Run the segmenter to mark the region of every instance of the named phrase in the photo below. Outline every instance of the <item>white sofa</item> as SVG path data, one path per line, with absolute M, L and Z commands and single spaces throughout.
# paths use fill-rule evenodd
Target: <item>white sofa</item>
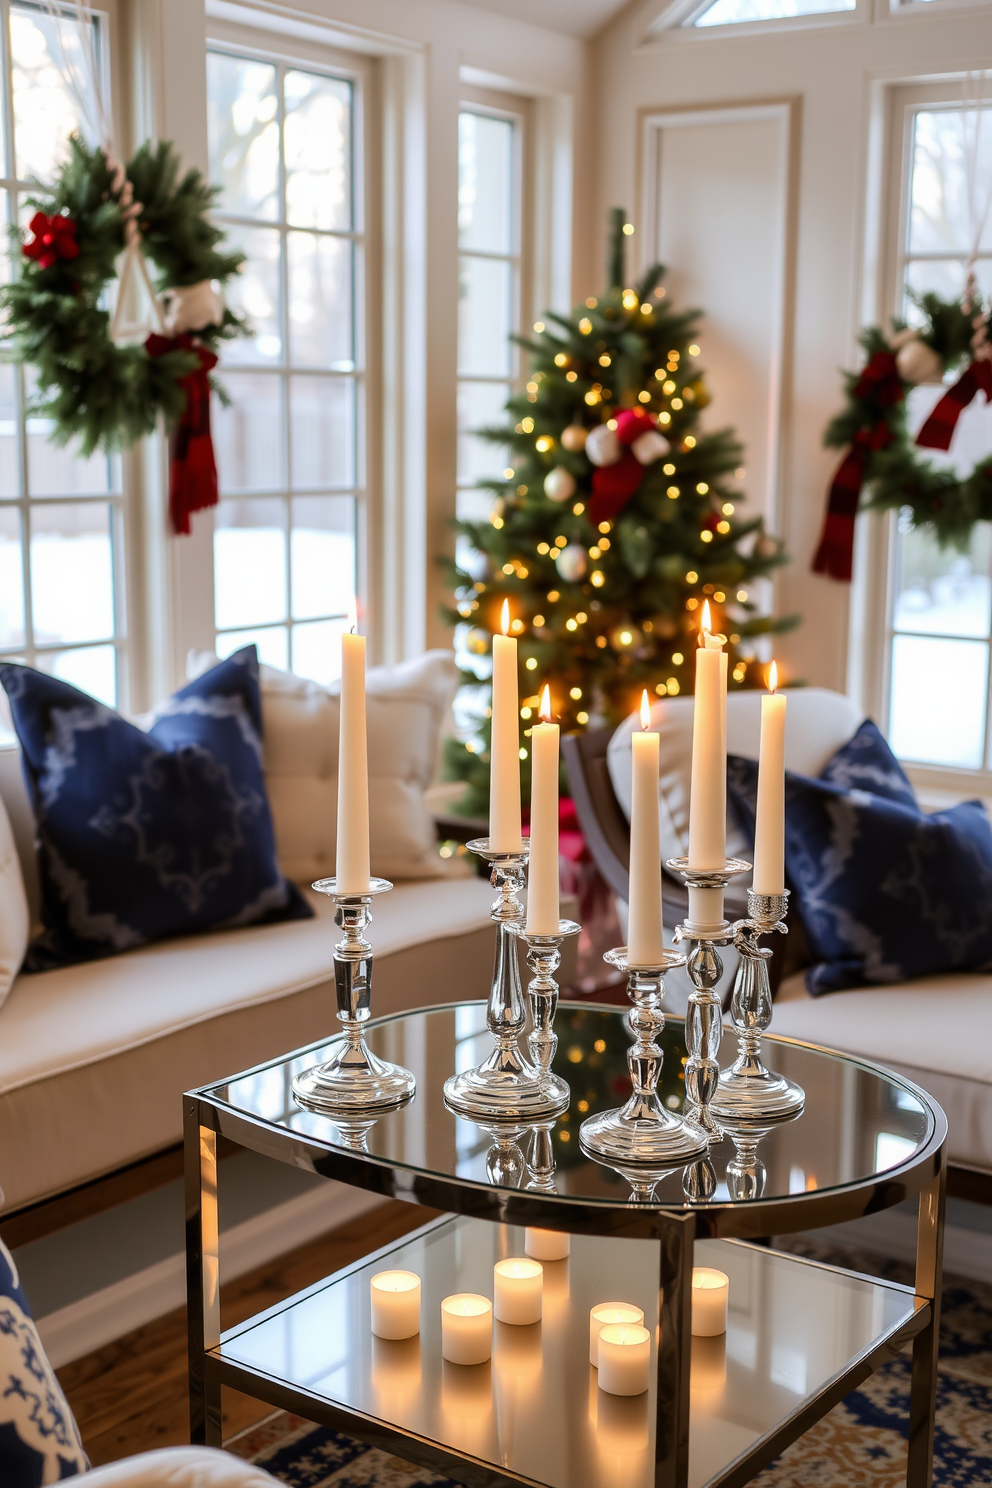
M 180 1093 L 327 1035 L 337 1028 L 330 970 L 333 944 L 340 938 L 329 901 L 305 888 L 316 918 L 172 940 L 102 960 L 39 974 L 17 976 L 0 1010 L 0 1177 L 7 1214 L 169 1147 L 182 1137 Z M 455 681 L 451 654 L 433 653 L 413 664 L 370 672 L 370 752 L 373 870 L 395 878 L 394 890 L 376 900 L 371 936 L 376 951 L 373 1013 L 382 1014 L 425 1004 L 485 995 L 493 960 L 492 888 L 461 863 L 446 868 L 432 844 L 433 826 L 421 794 L 433 776 L 438 739 Z M 333 871 L 337 699 L 317 687 L 262 668 L 267 781 L 281 862 L 291 877 L 304 885 Z M 33 822 L 16 748 L 0 749 L 0 795 L 11 823 L 33 922 L 37 921 L 39 900 Z
M 897 985 L 865 987 L 814 998 L 807 993 L 802 970 L 785 978 L 777 993 L 771 1032 L 869 1058 L 902 1073 L 930 1092 L 944 1109 L 949 1123 L 948 1161 L 956 1167 L 992 1176 L 992 974 L 950 974 L 921 978 Z M 856 731 L 865 716 L 850 699 L 825 689 L 809 688 L 789 692 L 785 766 L 798 773 L 817 776 L 833 753 Z M 686 854 L 688 846 L 688 805 L 691 752 L 692 699 L 679 697 L 654 706 L 652 727 L 660 729 L 662 769 L 660 808 L 663 859 Z M 727 745 L 729 753 L 757 757 L 761 693 L 748 691 L 728 696 Z M 630 819 L 630 736 L 638 721 L 631 717 L 615 733 L 606 752 L 615 796 Z M 728 852 L 749 856 L 731 817 L 728 821 Z

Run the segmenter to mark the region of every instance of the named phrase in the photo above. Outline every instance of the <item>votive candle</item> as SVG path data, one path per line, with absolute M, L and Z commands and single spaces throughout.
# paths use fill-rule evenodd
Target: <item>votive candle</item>
M 494 1312 L 497 1320 L 511 1325 L 524 1326 L 540 1321 L 542 1315 L 543 1267 L 537 1260 L 526 1258 L 510 1258 L 496 1263 L 494 1267 Z
M 598 1343 L 601 1329 L 608 1325 L 626 1324 L 643 1325 L 644 1314 L 642 1309 L 633 1304 L 613 1302 L 607 1302 L 594 1305 L 590 1312 L 590 1328 L 589 1361 L 594 1368 L 599 1366 Z
M 445 1297 L 441 1303 L 442 1357 L 449 1362 L 460 1365 L 476 1365 L 486 1362 L 491 1357 L 492 1343 L 493 1306 L 489 1299 L 479 1294 L 461 1293 Z
M 567 1258 L 570 1253 L 570 1237 L 568 1233 L 529 1227 L 525 1231 L 525 1251 L 528 1256 L 539 1261 L 555 1261 Z
M 391 1270 L 373 1274 L 370 1283 L 372 1331 L 377 1337 L 390 1340 L 408 1339 L 420 1333 L 421 1280 L 416 1274 L 405 1270 Z
M 726 1332 L 729 1295 L 729 1278 L 725 1273 L 713 1268 L 693 1268 L 692 1281 L 691 1332 L 695 1336 L 712 1337 Z
M 638 1396 L 648 1390 L 650 1361 L 650 1335 L 647 1329 L 635 1324 L 609 1324 L 599 1331 L 599 1388 L 609 1394 L 624 1396 Z

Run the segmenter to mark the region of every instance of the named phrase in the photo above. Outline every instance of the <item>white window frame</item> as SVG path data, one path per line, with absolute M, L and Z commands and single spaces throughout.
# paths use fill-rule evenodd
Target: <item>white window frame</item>
M 870 24 L 874 20 L 873 5 L 876 0 L 857 0 L 852 9 L 819 12 L 796 16 L 752 20 L 698 28 L 694 23 L 710 6 L 711 0 L 670 0 L 659 11 L 647 27 L 641 44 L 643 48 L 660 45 L 694 44 L 720 38 L 761 36 L 770 33 L 801 31 L 813 28 Z M 930 0 L 931 5 L 941 0 Z M 974 0 L 975 4 L 986 0 Z
M 285 71 L 295 69 L 341 79 L 352 85 L 352 153 L 353 229 L 327 233 L 330 237 L 347 238 L 358 244 L 354 285 L 355 371 L 337 374 L 326 369 L 294 368 L 285 355 L 289 345 L 287 324 L 280 326 L 285 356 L 278 367 L 238 365 L 235 375 L 257 371 L 280 376 L 283 436 L 289 442 L 289 388 L 292 375 L 340 376 L 354 380 L 356 396 L 355 484 L 350 488 L 317 491 L 317 495 L 350 496 L 355 500 L 356 591 L 360 612 L 369 607 L 378 555 L 370 549 L 381 528 L 381 478 L 377 437 L 381 428 L 378 359 L 374 350 L 379 344 L 379 236 L 376 177 L 373 166 L 375 132 L 371 116 L 371 99 L 375 91 L 375 65 L 371 58 L 308 40 L 299 50 L 286 44 L 287 38 L 209 17 L 205 53 L 217 52 L 277 66 L 279 79 L 279 117 L 282 127 L 282 79 Z M 310 620 L 293 620 L 290 580 L 291 503 L 294 497 L 316 494 L 310 490 L 294 489 L 288 467 L 285 490 L 239 492 L 221 490 L 221 501 L 280 499 L 288 508 L 286 554 L 287 613 L 285 621 L 248 629 L 284 627 L 288 631 L 289 660 L 292 665 L 292 630 Z M 284 172 L 280 169 L 281 218 L 272 224 L 219 211 L 219 220 L 249 227 L 273 227 L 286 237 Z M 285 275 L 286 255 L 283 243 L 281 300 L 284 317 L 287 309 Z M 222 381 L 226 370 L 222 360 L 219 370 Z M 213 624 L 212 635 L 225 634 Z
M 879 245 L 875 294 L 868 288 L 866 317 L 886 326 L 891 316 L 902 314 L 904 276 L 906 261 L 922 256 L 906 252 L 914 115 L 922 109 L 965 102 L 966 83 L 958 73 L 934 83 L 900 83 L 886 86 L 878 162 L 886 164 L 880 198 L 880 220 L 874 227 Z M 898 575 L 897 512 L 866 512 L 858 521 L 849 654 L 849 689 L 887 734 L 889 723 L 894 607 Z M 985 763 L 977 769 L 903 761 L 908 777 L 928 800 L 939 803 L 977 794 L 992 797 L 992 644 L 990 640 L 986 724 Z M 943 6 L 957 0 L 931 0 L 919 10 Z

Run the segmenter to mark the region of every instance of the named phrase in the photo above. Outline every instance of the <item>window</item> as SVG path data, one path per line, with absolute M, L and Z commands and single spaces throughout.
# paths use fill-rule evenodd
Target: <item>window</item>
M 838 11 L 852 11 L 856 9 L 856 0 L 714 0 L 685 24 L 696 27 L 709 27 L 760 21 L 770 21 Z
M 896 525 L 888 614 L 888 731 L 893 750 L 907 762 L 982 773 L 990 769 L 989 677 L 992 666 L 992 526 L 977 526 L 968 553 L 942 549 L 902 519 Z M 958 103 L 906 107 L 904 194 L 900 218 L 896 295 L 902 313 L 912 321 L 914 309 L 909 293 L 933 290 L 946 299 L 961 294 L 973 238 L 984 209 L 982 195 L 992 187 L 992 106 L 967 110 Z M 949 454 L 926 451 L 926 458 L 967 471 L 992 450 L 992 409 L 979 399 L 962 413 Z M 985 295 L 992 289 L 992 223 L 986 218 L 973 270 Z M 919 428 L 944 389 L 920 386 L 909 393 L 908 416 L 911 429 Z
M 261 660 L 326 684 L 339 676 L 339 637 L 356 595 L 356 541 L 364 496 L 362 319 L 364 238 L 356 157 L 357 85 L 354 79 L 213 50 L 208 55 L 208 117 L 211 178 L 221 189 L 217 215 L 234 243 L 248 255 L 233 303 L 250 318 L 254 334 L 225 348 L 221 372 L 230 406 L 217 410 L 215 434 L 222 498 L 216 516 L 214 547 L 216 648 L 221 656 L 254 641 Z
M 99 455 L 83 461 L 71 447 L 58 449 L 50 443 L 51 422 L 26 412 L 33 391 L 30 371 L 0 359 L 0 656 L 51 672 L 113 706 L 127 701 L 122 556 L 124 550 L 120 460 Z M 51 179 L 62 158 L 68 134 L 80 124 L 74 102 L 59 73 L 55 22 L 39 7 L 14 3 L 0 11 L 7 18 L 2 83 L 5 120 L 13 125 L 3 130 L 0 206 L 8 225 L 24 224 L 31 212 L 22 201 L 30 178 Z M 65 46 L 79 45 L 75 21 L 63 20 Z M 0 723 L 0 741 L 11 737 Z

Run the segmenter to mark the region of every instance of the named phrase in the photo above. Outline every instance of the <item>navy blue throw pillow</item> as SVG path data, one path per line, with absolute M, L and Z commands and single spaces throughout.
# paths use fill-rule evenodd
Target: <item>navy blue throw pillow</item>
M 0 663 L 0 679 L 8 694 L 37 825 L 44 931 L 29 948 L 24 970 L 39 971 L 122 952 L 169 936 L 312 916 L 307 903 L 279 869 L 262 764 L 262 720 L 257 657 L 254 646 L 241 650 L 178 692 L 162 707 L 147 734 L 104 705 L 58 679 L 24 666 Z
M 873 724 L 864 724 L 852 740 L 834 755 L 818 780 L 786 772 L 786 870 L 813 960 L 805 981 L 813 995 L 873 984 L 885 984 L 945 971 L 987 969 L 992 963 L 992 826 L 981 802 L 971 801 L 929 816 L 920 809 L 909 782 Z M 728 789 L 743 826 L 753 837 L 758 765 L 752 760 L 732 755 L 728 761 Z
M 89 1466 L 73 1415 L 45 1353 L 21 1287 L 13 1257 L 0 1240 L 0 1438 L 0 1483 L 5 1488 L 38 1488 L 86 1472 Z

